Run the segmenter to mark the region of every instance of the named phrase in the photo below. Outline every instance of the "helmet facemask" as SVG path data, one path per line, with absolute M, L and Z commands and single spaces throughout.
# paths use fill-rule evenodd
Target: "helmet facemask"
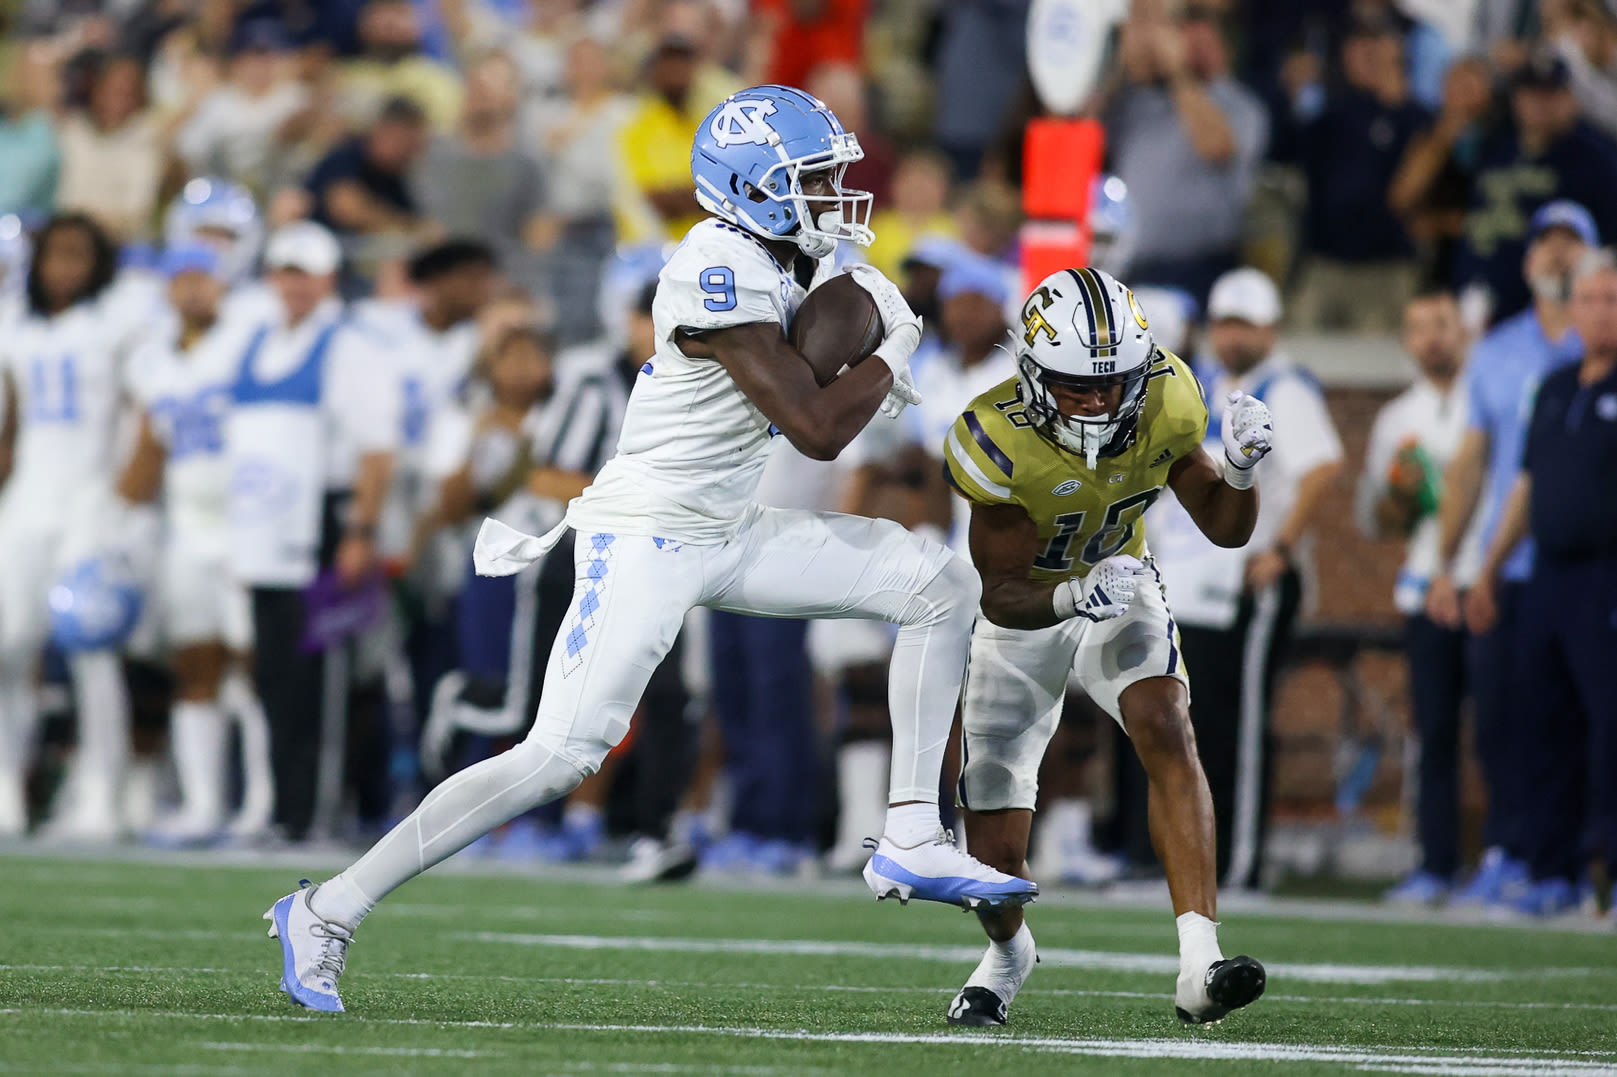
M 1143 406 L 1150 362 L 1134 369 L 1110 375 L 1092 376 L 1063 374 L 1041 366 L 1031 352 L 1023 350 L 1017 356 L 1019 388 L 1025 414 L 1038 432 L 1065 450 L 1084 457 L 1089 468 L 1094 470 L 1100 458 L 1114 456 L 1122 452 L 1132 443 Z M 1066 415 L 1061 409 L 1052 390 L 1056 386 L 1085 392 L 1114 387 L 1122 386 L 1119 403 L 1113 412 L 1092 416 Z
M 809 158 L 784 160 L 768 169 L 755 184 L 746 184 L 740 200 L 726 199 L 730 210 L 759 233 L 793 241 L 808 257 L 821 258 L 831 254 L 840 240 L 868 247 L 875 237 L 869 225 L 873 200 L 871 192 L 843 188 L 842 181 L 848 165 L 864 157 L 855 135 L 846 133 L 833 137 L 831 152 Z M 813 195 L 803 192 L 803 176 L 830 170 L 832 194 Z

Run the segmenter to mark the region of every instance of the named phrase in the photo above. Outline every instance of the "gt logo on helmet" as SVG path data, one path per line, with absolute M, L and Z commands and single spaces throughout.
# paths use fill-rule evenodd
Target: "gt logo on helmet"
M 1149 330 L 1149 325 L 1144 310 L 1138 302 L 1132 290 L 1128 290 L 1127 295 L 1130 311 L 1137 325 L 1143 330 Z
M 774 102 L 767 100 L 731 101 L 725 102 L 710 124 L 710 133 L 718 147 L 723 148 L 742 144 L 767 145 L 773 137 L 778 137 L 774 129 L 764 119 L 776 111 Z
M 1057 336 L 1057 331 L 1043 315 L 1042 310 L 1049 307 L 1054 302 L 1048 287 L 1040 287 L 1029 298 L 1023 309 L 1022 316 L 1024 327 L 1024 342 L 1031 347 L 1036 336 L 1042 332 L 1053 342 Z M 1035 302 L 1042 298 L 1042 303 Z

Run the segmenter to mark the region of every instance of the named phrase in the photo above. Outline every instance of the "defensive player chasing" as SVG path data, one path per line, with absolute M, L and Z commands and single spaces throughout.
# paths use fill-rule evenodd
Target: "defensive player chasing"
M 1175 1005 L 1186 1022 L 1211 1022 L 1257 998 L 1264 988 L 1264 968 L 1248 956 L 1224 961 L 1216 937 L 1216 877 L 1213 809 L 1189 717 L 1188 681 L 1162 584 L 1147 551 L 1141 516 L 1167 484 L 1211 541 L 1231 548 L 1247 542 L 1259 509 L 1253 469 L 1271 447 L 1271 420 L 1265 404 L 1236 391 L 1225 404 L 1222 467 L 1200 447 L 1209 420 L 1200 385 L 1181 359 L 1155 346 L 1146 316 L 1131 291 L 1103 271 L 1068 269 L 1046 278 L 1023 305 L 1017 376 L 976 399 L 950 430 L 945 447 L 946 475 L 971 504 L 970 552 L 983 580 L 982 612 L 972 635 L 963 713 L 964 759 L 959 793 L 971 851 L 1004 872 L 1024 872 L 1040 762 L 1058 722 L 1070 670 L 1093 700 L 1124 727 L 1148 773 L 1151 839 L 1166 873 L 1179 931 L 1181 962 Z M 990 941 L 986 954 L 948 1010 L 950 1024 L 998 1026 L 1035 964 L 1035 946 L 1019 906 L 977 909 Z
M 868 244 L 870 195 L 841 188 L 844 167 L 862 157 L 857 141 L 822 103 L 792 88 L 765 86 L 742 91 L 716 107 L 698 129 L 691 160 L 698 200 L 714 217 L 695 225 L 661 272 L 653 312 L 658 343 L 631 395 L 616 456 L 569 509 L 566 522 L 576 529 L 576 600 L 549 658 L 539 712 L 529 736 L 512 750 L 463 770 L 434 789 L 414 812 L 350 868 L 320 886 L 288 894 L 266 914 L 283 945 L 283 990 L 310 1009 L 342 1010 L 336 987 L 353 930 L 381 897 L 505 821 L 573 790 L 623 737 L 650 675 L 669 649 L 689 609 L 698 605 L 748 614 L 884 619 L 901 625 L 889 678 L 894 746 L 886 829 L 866 874 L 875 892 L 967 905 L 1022 903 L 1037 893 L 1033 884 L 986 867 L 958 851 L 938 824 L 937 788 L 980 591 L 970 567 L 937 543 L 918 538 L 890 521 L 760 507 L 751 499 L 777 430 L 811 458 L 834 459 L 876 412 L 918 402 L 906 369 L 921 330 L 895 286 L 875 271 L 861 270 L 857 279 L 877 303 L 887 335 L 872 357 L 822 388 L 782 332 L 805 293 L 801 280 L 843 240 Z M 479 541 L 479 571 L 513 573 L 544 554 L 563 529 L 535 539 L 488 522 Z

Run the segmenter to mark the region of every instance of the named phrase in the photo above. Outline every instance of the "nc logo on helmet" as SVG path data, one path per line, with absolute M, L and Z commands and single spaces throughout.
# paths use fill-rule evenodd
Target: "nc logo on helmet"
M 710 124 L 710 133 L 719 149 L 739 144 L 767 145 L 776 133 L 765 118 L 776 112 L 776 105 L 770 100 L 726 101 Z

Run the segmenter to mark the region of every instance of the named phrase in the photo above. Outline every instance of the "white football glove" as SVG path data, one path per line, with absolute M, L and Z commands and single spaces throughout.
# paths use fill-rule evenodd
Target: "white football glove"
M 1238 390 L 1232 390 L 1228 395 L 1222 421 L 1221 434 L 1226 460 L 1223 479 L 1235 489 L 1246 490 L 1254 486 L 1256 465 L 1272 450 L 1273 434 L 1271 413 L 1264 403 Z
M 904 369 L 894 372 L 892 386 L 879 408 L 880 414 L 896 420 L 906 407 L 921 404 L 923 399 L 916 387 L 906 363 Z
M 860 286 L 870 294 L 882 319 L 885 335 L 884 340 L 872 355 L 882 359 L 893 373 L 896 387 L 901 373 L 907 371 L 908 360 L 921 342 L 921 321 L 908 306 L 897 285 L 872 266 L 857 263 L 849 268 L 848 272 Z M 919 403 L 918 397 L 913 400 L 905 399 L 905 403 Z
M 1126 613 L 1141 584 L 1152 574 L 1140 559 L 1127 555 L 1115 555 L 1096 564 L 1085 578 L 1067 580 L 1057 586 L 1053 600 L 1054 612 L 1063 620 L 1078 616 L 1097 622 L 1113 619 Z

